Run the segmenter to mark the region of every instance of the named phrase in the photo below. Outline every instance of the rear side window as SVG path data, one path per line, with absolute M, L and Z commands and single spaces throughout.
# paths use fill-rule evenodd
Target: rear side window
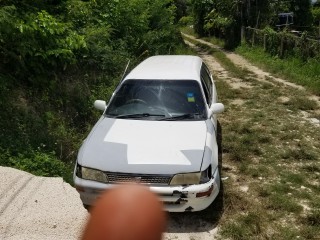
M 209 71 L 205 64 L 203 64 L 201 68 L 201 80 L 202 86 L 204 90 L 206 96 L 206 100 L 208 105 L 211 105 L 212 97 L 212 82 Z

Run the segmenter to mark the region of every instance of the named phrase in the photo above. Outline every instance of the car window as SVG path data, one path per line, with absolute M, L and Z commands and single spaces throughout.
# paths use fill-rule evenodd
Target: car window
M 110 103 L 106 111 L 106 114 L 111 117 L 115 117 L 120 115 L 133 114 L 142 114 L 156 116 L 158 115 L 167 117 L 178 116 L 184 114 L 195 114 L 197 119 L 205 119 L 206 113 L 203 96 L 201 92 L 199 83 L 194 80 L 126 80 L 115 94 Z
M 205 65 L 203 64 L 201 68 L 201 79 L 202 83 L 206 96 L 208 105 L 211 105 L 212 97 L 212 81 L 210 76 L 209 71 Z
M 205 84 L 203 79 L 202 78 L 201 76 L 201 84 L 204 91 L 205 96 L 206 100 L 206 103 L 209 104 L 210 103 L 210 99 L 209 92 L 206 85 Z

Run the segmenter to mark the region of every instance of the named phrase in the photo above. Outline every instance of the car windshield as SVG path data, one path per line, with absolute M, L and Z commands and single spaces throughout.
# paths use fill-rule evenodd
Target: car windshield
M 113 97 L 105 113 L 108 117 L 117 118 L 143 119 L 154 120 L 204 120 L 206 113 L 203 97 L 198 82 L 194 80 L 126 80 L 120 87 Z

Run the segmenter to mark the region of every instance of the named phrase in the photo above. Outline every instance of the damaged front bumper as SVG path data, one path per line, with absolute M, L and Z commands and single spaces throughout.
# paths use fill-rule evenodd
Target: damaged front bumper
M 207 183 L 187 186 L 182 186 L 160 187 L 149 187 L 152 191 L 158 194 L 161 200 L 164 204 L 165 210 L 171 212 L 199 211 L 200 211 L 208 207 L 214 200 L 217 196 L 219 192 L 220 188 L 220 178 L 218 170 L 216 170 L 213 178 Z
M 199 211 L 200 211 L 208 207 L 214 200 L 217 196 L 219 192 L 220 188 L 220 178 L 218 170 L 216 170 L 213 177 L 209 182 L 202 184 L 198 184 L 186 186 L 149 186 L 150 190 L 157 194 L 164 205 L 165 210 L 171 212 Z M 116 186 L 115 184 L 106 184 L 83 179 L 74 176 L 74 180 L 76 188 L 84 205 L 94 205 L 94 203 L 101 193 L 107 189 L 110 189 Z

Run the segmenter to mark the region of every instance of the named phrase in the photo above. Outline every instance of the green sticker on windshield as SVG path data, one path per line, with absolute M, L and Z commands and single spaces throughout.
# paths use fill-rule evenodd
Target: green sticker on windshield
M 195 102 L 194 94 L 192 93 L 187 93 L 187 98 L 188 102 Z

